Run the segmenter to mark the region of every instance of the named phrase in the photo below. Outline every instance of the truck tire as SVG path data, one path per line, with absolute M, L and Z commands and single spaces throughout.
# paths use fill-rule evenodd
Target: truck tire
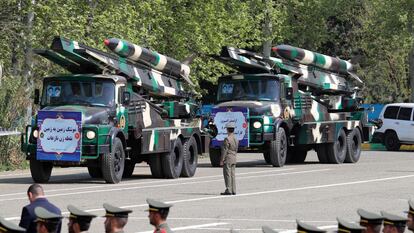
M 341 129 L 338 134 L 337 140 L 333 143 L 324 144 L 326 145 L 326 151 L 329 163 L 334 164 L 340 164 L 344 162 L 346 157 L 347 149 L 347 139 L 345 131 Z
M 271 164 L 270 157 L 270 152 L 268 151 L 264 151 L 263 154 L 264 159 L 267 164 Z
M 221 151 L 220 149 L 214 148 L 209 148 L 209 154 L 210 160 L 212 167 L 220 167 Z
M 134 161 L 131 159 L 127 160 L 125 160 L 125 164 L 124 171 L 122 177 L 125 178 L 130 178 L 133 174 L 135 166 L 135 161 Z
M 198 160 L 198 149 L 196 141 L 194 137 L 193 136 L 184 143 L 183 154 L 183 165 L 181 173 L 182 178 L 183 177 L 190 177 L 194 176 L 195 173 L 197 168 Z
M 355 163 L 359 160 L 361 152 L 362 137 L 359 129 L 357 128 L 355 128 L 349 132 L 347 136 L 347 151 L 345 161 L 347 163 Z
M 315 151 L 316 151 L 318 158 L 319 162 L 325 164 L 329 162 L 326 150 L 326 144 L 320 144 L 316 145 Z
M 183 146 L 181 141 L 178 137 L 175 141 L 174 145 L 170 153 L 166 154 L 161 157 L 162 166 L 164 175 L 167 178 L 178 178 L 180 175 L 182 170 L 184 157 L 183 159 Z
M 152 176 L 155 178 L 163 178 L 164 176 L 162 168 L 161 157 L 162 156 L 164 156 L 160 154 L 151 154 L 153 155 L 149 155 L 149 164 Z
M 52 167 L 53 169 L 53 164 L 49 162 L 44 162 L 37 160 L 34 159 L 30 160 L 30 169 L 32 178 L 35 183 L 47 183 L 49 180 L 51 175 Z
M 289 147 L 287 152 L 287 156 L 286 161 L 288 163 L 304 163 L 304 162 L 306 159 L 308 150 L 306 148 L 298 147 Z
M 102 161 L 102 172 L 104 180 L 108 183 L 118 183 L 121 181 L 124 170 L 125 164 L 125 154 L 122 143 L 120 139 L 116 137 L 113 141 L 112 144 L 111 152 L 102 156 L 101 155 Z
M 384 140 L 384 144 L 387 150 L 390 151 L 398 151 L 401 145 L 399 140 L 398 137 L 394 131 L 388 131 L 385 133 Z
M 93 178 L 101 178 L 103 177 L 102 172 L 100 167 L 92 166 L 88 166 L 87 169 L 88 167 L 88 172 L 92 179 Z
M 270 164 L 275 167 L 281 167 L 285 164 L 287 155 L 287 139 L 285 131 L 282 127 L 279 127 L 276 134 L 276 139 L 270 142 L 269 148 L 270 156 Z

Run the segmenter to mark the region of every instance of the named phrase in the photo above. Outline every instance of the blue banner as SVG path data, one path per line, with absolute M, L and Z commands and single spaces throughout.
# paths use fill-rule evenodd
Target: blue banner
M 229 122 L 233 122 L 236 127 L 234 132 L 236 137 L 239 141 L 239 147 L 249 147 L 249 125 L 248 121 L 249 113 L 249 109 L 245 107 L 221 107 L 217 108 L 212 108 L 211 116 L 218 130 L 218 135 L 212 139 L 212 147 L 221 147 L 222 143 L 227 136 L 227 131 L 225 125 Z
M 79 162 L 81 157 L 82 133 L 82 112 L 71 112 L 43 111 L 39 111 L 38 114 L 37 124 L 39 128 L 39 136 L 37 142 L 37 160 L 60 161 L 68 161 Z

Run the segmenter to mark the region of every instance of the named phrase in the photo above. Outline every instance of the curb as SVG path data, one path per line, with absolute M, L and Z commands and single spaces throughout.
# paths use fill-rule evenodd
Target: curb
M 385 146 L 383 144 L 379 143 L 363 143 L 361 146 L 362 150 L 367 151 L 385 151 L 387 150 Z M 400 148 L 401 151 L 413 151 L 414 149 L 414 145 L 402 145 Z

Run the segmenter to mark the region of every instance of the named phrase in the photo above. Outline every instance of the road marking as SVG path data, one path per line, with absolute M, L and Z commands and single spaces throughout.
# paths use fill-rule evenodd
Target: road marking
M 118 187 L 128 186 L 139 185 L 147 184 L 162 183 L 176 183 L 181 182 L 185 179 L 176 179 L 170 180 L 164 179 L 162 180 L 155 180 L 142 182 L 124 183 L 119 184 L 109 185 L 108 184 L 95 186 L 81 187 L 74 188 L 58 189 L 50 189 L 52 190 L 45 189 L 45 192 L 49 193 L 54 192 L 72 191 L 77 190 L 91 189 L 104 188 L 110 188 L 115 186 Z M 236 173 L 237 177 L 241 176 L 253 174 L 270 173 L 277 173 L 286 171 L 295 170 L 295 168 L 289 168 L 285 169 L 275 169 L 263 171 L 248 172 L 242 173 Z M 203 179 L 222 177 L 223 176 L 221 173 L 220 175 L 216 175 L 200 177 L 185 178 L 186 181 L 198 180 Z M 25 192 L 12 193 L 4 194 L 0 194 L 0 197 L 11 196 L 22 195 L 27 196 L 26 190 Z
M 204 227 L 217 226 L 223 225 L 227 225 L 229 223 L 218 222 L 217 223 L 213 223 L 197 225 L 191 225 L 183 227 L 180 227 L 172 228 L 173 231 L 178 231 L 192 229 L 200 229 Z M 135 232 L 138 233 L 152 233 L 155 231 L 151 230 L 153 231 L 149 231 Z
M 52 175 L 56 173 L 60 174 L 62 173 L 66 173 L 70 174 L 69 172 L 84 170 L 85 170 L 85 167 L 81 167 L 79 168 L 74 168 L 66 170 L 62 169 L 57 169 L 59 170 L 52 171 Z M 31 173 L 20 173 L 14 174 L 16 173 L 12 173 L 8 174 L 1 174 L 0 177 L 7 177 L 14 176 L 18 177 L 22 176 L 31 175 Z M 32 177 L 27 177 L 30 178 Z
M 47 197 L 52 197 L 65 196 L 85 194 L 96 193 L 111 192 L 118 191 L 133 190 L 137 189 L 154 188 L 174 186 L 181 185 L 185 185 L 205 183 L 218 182 L 222 182 L 223 180 L 222 178 L 220 179 L 211 180 L 203 181 L 195 181 L 178 183 L 178 182 L 157 185 L 139 186 L 123 188 L 109 189 L 94 190 L 77 192 L 67 193 L 52 194 L 48 194 Z M 310 173 L 314 172 L 327 171 L 332 169 L 319 169 L 317 170 L 312 170 L 292 172 L 281 173 L 261 175 L 257 176 L 243 176 L 238 178 L 238 180 L 254 178 L 262 177 L 275 176 L 290 175 L 295 174 Z M 0 202 L 7 201 L 22 200 L 27 199 L 27 196 L 23 197 L 4 199 L 0 199 Z M 223 176 L 221 174 L 220 177 L 222 177 Z

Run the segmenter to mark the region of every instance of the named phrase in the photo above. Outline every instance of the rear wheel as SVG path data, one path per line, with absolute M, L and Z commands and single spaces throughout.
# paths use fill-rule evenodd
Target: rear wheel
M 108 183 L 118 183 L 121 181 L 124 170 L 125 164 L 125 154 L 122 143 L 120 139 L 116 137 L 113 141 L 112 144 L 111 152 L 102 156 L 102 172 L 104 180 Z
M 390 151 L 398 151 L 401 145 L 397 135 L 394 131 L 387 131 L 384 138 L 384 143 L 387 150 Z
M 198 150 L 196 141 L 194 137 L 190 137 L 184 144 L 183 155 L 184 155 L 183 168 L 182 166 L 181 176 L 186 177 L 190 177 L 194 176 L 197 167 L 198 161 Z
M 347 151 L 346 155 L 345 162 L 350 163 L 355 163 L 359 160 L 361 152 L 362 137 L 360 132 L 358 128 L 354 128 L 353 130 L 348 133 L 347 138 Z
M 51 162 L 43 162 L 38 160 L 32 159 L 34 160 L 30 160 L 30 169 L 33 181 L 37 183 L 46 183 L 48 182 L 50 178 L 53 165 Z
M 329 162 L 330 163 L 335 164 L 339 164 L 344 162 L 346 157 L 347 149 L 347 143 L 345 130 L 341 129 L 338 134 L 337 140 L 333 143 L 326 144 L 326 151 Z
M 159 154 L 151 154 L 149 158 L 149 162 L 148 162 L 150 166 L 151 173 L 154 178 L 162 178 L 164 177 L 162 168 L 161 157 L 163 155 Z
M 161 159 L 164 176 L 167 178 L 178 178 L 180 175 L 182 170 L 183 162 L 183 146 L 180 139 L 178 137 L 175 141 L 174 146 L 171 152 L 167 154 L 163 155 Z
M 209 154 L 211 165 L 214 167 L 219 167 L 220 165 L 221 154 L 221 150 L 216 148 L 209 148 Z
M 101 167 L 91 166 L 86 167 L 88 168 L 88 172 L 92 179 L 93 178 L 102 178 L 103 174 L 102 176 L 102 172 L 100 168 Z
M 267 164 L 271 164 L 270 159 L 270 152 L 269 151 L 265 151 L 264 153 L 263 151 L 263 156 L 265 161 Z
M 320 163 L 327 163 L 329 162 L 326 150 L 326 144 L 318 144 L 315 149 L 315 150 L 317 153 L 318 158 Z
M 131 159 L 127 160 L 125 160 L 125 165 L 123 174 L 123 178 L 128 178 L 132 176 L 135 166 L 135 161 L 134 161 Z
M 287 150 L 287 139 L 285 131 L 281 126 L 277 131 L 276 135 L 276 139 L 270 142 L 269 146 L 270 160 L 270 164 L 275 167 L 281 167 L 285 164 L 286 160 Z

